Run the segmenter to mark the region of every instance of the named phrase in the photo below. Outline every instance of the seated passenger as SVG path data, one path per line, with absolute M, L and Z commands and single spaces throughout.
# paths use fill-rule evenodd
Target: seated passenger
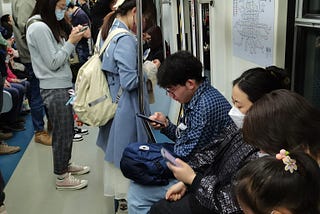
M 221 135 L 210 144 L 195 152 L 193 156 L 189 158 L 188 164 L 179 159 L 175 159 L 180 166 L 176 167 L 168 163 L 169 167 L 180 182 L 170 188 L 165 196 L 166 200 L 161 200 L 152 207 L 150 211 L 151 214 L 190 213 L 242 213 L 237 201 L 232 199 L 232 180 L 238 170 L 249 160 L 258 158 L 257 149 L 247 144 L 243 141 L 241 131 L 236 126 L 229 126 Z M 231 115 L 239 128 L 242 126 L 242 119 L 250 107 L 263 95 L 275 89 L 287 87 L 289 82 L 285 70 L 272 66 L 265 69 L 261 68 L 255 68 L 245 71 L 240 77 L 233 81 L 232 99 L 234 106 L 230 112 Z
M 235 192 L 240 205 L 242 207 L 244 214 L 259 213 L 284 214 L 320 214 L 320 171 L 316 161 L 306 154 L 304 153 L 289 153 L 283 150 L 278 154 L 264 157 L 249 163 L 239 171 L 236 180 Z
M 10 93 L 12 98 L 12 102 L 13 104 L 12 109 L 8 112 L 1 115 L 0 118 L 1 123 L 0 125 L 0 129 L 6 131 L 21 131 L 25 130 L 24 124 L 24 120 L 22 118 L 18 118 L 21 112 L 24 95 L 23 88 L 16 86 L 18 87 L 13 87 L 6 79 L 4 85 L 4 90 Z
M 302 150 L 308 153 L 320 164 L 320 111 L 314 107 L 303 97 L 297 93 L 286 90 L 276 90 L 267 94 L 256 102 L 245 117 L 243 128 L 243 136 L 245 141 L 249 144 L 259 149 L 265 153 L 275 155 L 283 148 L 285 148 L 289 151 Z
M 228 126 L 233 123 L 231 119 L 228 115 L 231 106 L 222 94 L 210 84 L 208 79 L 202 76 L 202 65 L 200 61 L 190 53 L 185 51 L 180 51 L 168 57 L 159 68 L 157 75 L 157 80 L 160 87 L 165 88 L 169 96 L 183 105 L 184 114 L 178 126 L 169 121 L 163 113 L 157 112 L 149 118 L 159 120 L 166 124 L 164 128 L 159 125 L 155 125 L 155 129 L 161 129 L 161 132 L 174 141 L 174 153 L 181 158 L 187 159 L 192 156 L 193 152 L 207 144 L 212 139 L 217 138 L 222 131 Z M 145 186 L 131 181 L 128 193 L 128 207 L 129 213 L 135 213 L 144 214 L 148 212 L 151 205 L 162 198 L 170 185 L 177 182 L 173 180 L 166 186 Z

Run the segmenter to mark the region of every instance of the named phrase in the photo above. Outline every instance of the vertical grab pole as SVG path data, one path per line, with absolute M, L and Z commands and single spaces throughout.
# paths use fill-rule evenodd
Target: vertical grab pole
M 145 114 L 144 101 L 144 85 L 143 64 L 143 57 L 142 28 L 142 0 L 136 0 L 137 16 L 137 31 L 138 51 L 138 55 L 137 53 L 138 59 L 138 65 L 137 69 L 139 82 L 138 99 L 139 105 L 139 109 L 140 113 Z M 154 143 L 156 143 L 153 133 L 147 121 L 143 120 L 144 126 L 147 132 L 149 139 Z

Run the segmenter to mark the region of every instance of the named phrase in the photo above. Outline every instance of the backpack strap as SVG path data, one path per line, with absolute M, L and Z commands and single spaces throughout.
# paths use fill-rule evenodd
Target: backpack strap
M 96 45 L 95 45 L 96 47 L 95 52 L 96 50 L 99 54 L 99 56 L 101 56 L 110 42 L 113 38 L 114 37 L 118 34 L 123 33 L 127 33 L 127 34 L 131 33 L 127 30 L 123 28 L 117 28 L 109 32 L 107 37 L 102 46 L 100 50 L 99 51 L 100 46 L 101 34 L 101 29 L 99 32 L 97 39 Z

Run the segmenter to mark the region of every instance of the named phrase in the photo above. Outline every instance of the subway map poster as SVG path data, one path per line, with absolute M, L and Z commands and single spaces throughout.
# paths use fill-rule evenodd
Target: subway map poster
M 261 66 L 268 66 L 273 64 L 274 22 L 274 0 L 233 0 L 233 20 L 232 24 L 233 46 L 233 55 L 240 58 L 250 61 L 257 64 Z

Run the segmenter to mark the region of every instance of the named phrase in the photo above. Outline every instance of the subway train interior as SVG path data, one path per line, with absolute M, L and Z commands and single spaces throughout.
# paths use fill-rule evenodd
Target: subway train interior
M 181 50 L 186 50 L 190 52 L 200 60 L 203 66 L 203 76 L 207 77 L 209 81 L 228 101 L 232 106 L 232 82 L 246 70 L 255 67 L 266 67 L 274 65 L 285 69 L 290 77 L 290 90 L 302 95 L 316 108 L 320 110 L 320 0 L 153 0 L 156 8 L 156 23 L 162 31 L 162 43 L 164 58 Z M 96 144 L 99 131 L 98 127 L 84 125 L 80 128 L 88 130 L 88 134 L 82 136 L 80 141 L 73 143 L 72 158 L 91 167 L 90 173 L 80 176 L 88 181 L 88 186 L 80 190 L 72 191 L 58 191 L 54 185 L 56 177 L 53 172 L 53 160 L 52 147 L 43 145 L 35 142 L 34 131 L 31 114 L 27 112 L 24 116 L 25 120 L 23 130 L 11 132 L 12 136 L 0 139 L 10 146 L 19 146 L 21 150 L 12 154 L 5 153 L 0 155 L 0 168 L 4 181 L 5 204 L 6 212 L 0 213 L 19 214 L 74 214 L 110 214 L 115 213 L 115 203 L 113 197 L 105 196 L 104 190 L 105 174 L 105 154 Z M 155 102 L 150 105 L 151 115 L 155 112 L 161 112 L 177 125 L 182 112 L 182 104 L 170 98 L 170 92 L 156 85 L 154 89 Z M 19 0 L 0 0 L 0 15 L 13 15 L 12 4 Z M 170 141 L 164 135 L 145 124 L 145 126 L 153 140 L 159 142 Z M 142 68 L 141 62 L 144 54 L 142 49 L 143 41 L 139 22 L 137 31 L 138 43 L 138 65 Z M 4 93 L 3 112 L 8 111 L 12 101 Z M 86 0 L 84 4 L 88 6 L 89 10 L 99 1 L 104 2 L 103 0 Z M 142 20 L 141 10 L 137 9 L 137 20 Z M 21 0 L 34 4 L 37 0 Z M 137 5 L 142 5 L 142 0 L 136 0 Z M 129 213 L 123 210 L 116 213 Z M 124 129 L 117 132 L 126 132 Z M 56 0 L 63 2 L 66 0 Z

